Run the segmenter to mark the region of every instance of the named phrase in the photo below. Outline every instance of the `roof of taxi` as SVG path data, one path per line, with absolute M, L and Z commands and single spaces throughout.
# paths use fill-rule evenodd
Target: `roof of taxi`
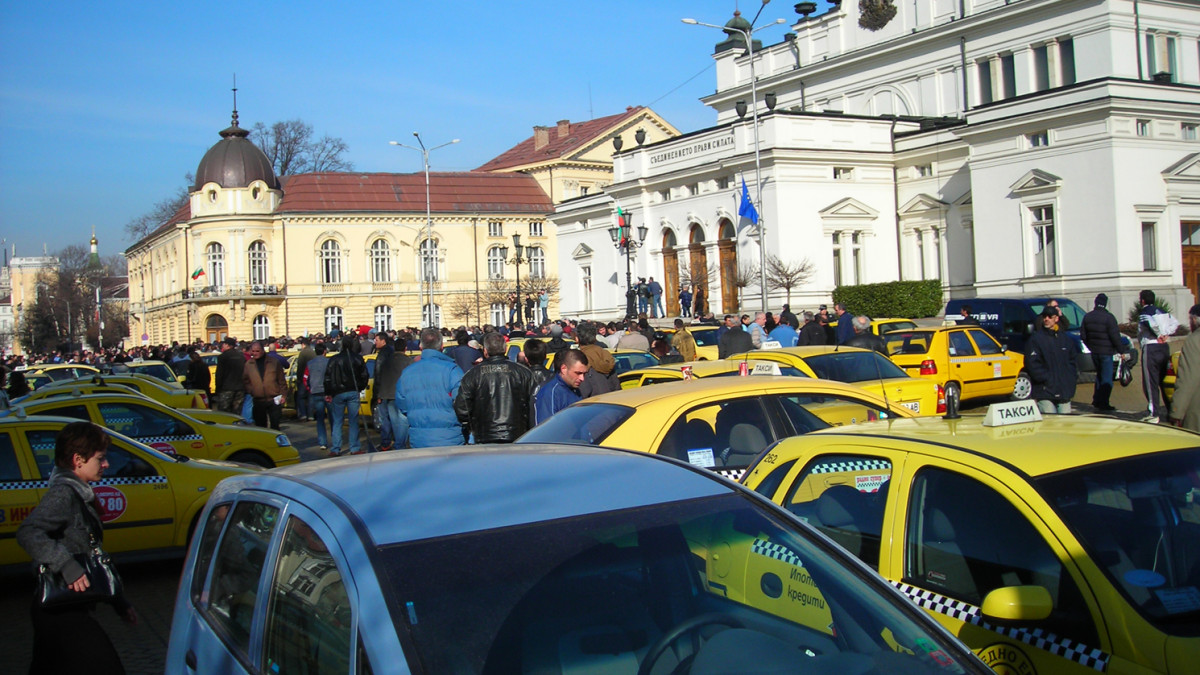
M 851 393 L 856 396 L 877 397 L 876 395 L 859 387 L 833 381 L 787 376 L 758 375 L 746 377 L 712 377 L 657 384 L 650 386 L 619 390 L 582 400 L 577 405 L 586 405 L 600 403 L 624 405 L 635 407 L 651 402 L 665 399 L 705 395 L 724 392 L 736 393 L 746 390 L 795 390 L 818 393 Z
M 895 441 L 914 442 L 921 446 L 903 445 L 909 451 L 916 451 L 973 465 L 994 462 L 1007 464 L 1031 476 L 1041 476 L 1085 465 L 1119 459 L 1155 451 L 1200 447 L 1200 435 L 1176 428 L 1097 415 L 1045 415 L 1041 421 L 993 427 L 982 426 L 984 415 L 965 415 L 956 420 L 933 417 L 886 420 L 820 430 L 801 437 L 783 440 L 776 449 L 787 456 L 790 446 L 800 450 L 810 443 L 820 443 L 830 435 L 874 438 L 882 441 L 882 445 L 899 448 Z
M 683 367 L 690 366 L 697 377 L 702 377 L 714 374 L 735 371 L 740 367 L 738 362 L 727 360 L 703 360 L 699 361 L 672 363 L 649 366 L 629 371 L 626 375 L 632 373 L 682 373 Z M 642 353 L 649 353 L 640 350 L 636 350 Z
M 838 352 L 869 352 L 873 350 L 842 345 L 809 345 L 807 346 L 783 347 L 784 348 L 756 350 L 732 355 L 726 358 L 733 359 L 746 358 L 751 360 L 765 356 L 769 358 L 769 354 L 784 354 L 803 358 Z
M 376 544 L 409 541 L 675 501 L 727 494 L 736 489 L 713 474 L 643 453 L 580 446 L 526 445 L 417 449 L 396 453 L 381 453 L 313 461 L 225 481 L 214 499 L 227 490 L 260 489 L 305 499 L 305 487 L 312 487 L 341 501 L 363 521 Z M 487 504 L 486 508 L 463 508 L 464 504 Z

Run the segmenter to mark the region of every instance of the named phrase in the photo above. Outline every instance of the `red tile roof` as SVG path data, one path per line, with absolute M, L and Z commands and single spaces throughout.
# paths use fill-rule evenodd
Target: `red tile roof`
M 382 173 L 315 173 L 281 177 L 284 198 L 277 212 L 420 212 L 426 209 L 425 173 L 402 174 Z M 493 213 L 519 212 L 543 214 L 553 212 L 553 205 L 534 178 L 521 174 L 493 174 L 478 172 L 430 172 L 430 210 L 437 212 L 470 212 Z
M 535 135 L 529 137 L 504 153 L 477 168 L 476 171 L 491 171 L 534 163 L 562 157 L 595 139 L 598 135 L 627 118 L 635 116 L 644 111 L 644 106 L 626 108 L 626 112 L 582 122 L 569 123 L 567 134 L 560 134 L 557 125 L 547 126 L 549 141 L 547 145 L 535 149 Z

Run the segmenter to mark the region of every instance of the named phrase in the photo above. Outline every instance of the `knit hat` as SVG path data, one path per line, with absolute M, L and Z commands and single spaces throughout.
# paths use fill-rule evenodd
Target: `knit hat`
M 1106 307 L 1108 303 L 1108 296 L 1104 293 L 1099 293 L 1095 298 L 1095 303 L 1094 303 L 1096 307 Z

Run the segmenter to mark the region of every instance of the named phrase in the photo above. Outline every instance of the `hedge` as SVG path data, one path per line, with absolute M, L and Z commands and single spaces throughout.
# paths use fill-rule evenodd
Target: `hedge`
M 918 281 L 904 281 L 836 287 L 831 295 L 835 303 L 843 303 L 852 314 L 868 316 L 874 318 L 922 318 L 940 315 L 943 307 L 943 292 L 940 279 Z

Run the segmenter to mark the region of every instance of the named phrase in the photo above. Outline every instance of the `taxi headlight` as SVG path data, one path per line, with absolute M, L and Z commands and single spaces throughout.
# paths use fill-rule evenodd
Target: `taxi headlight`
M 277 434 L 276 439 L 277 445 L 281 447 L 287 447 L 291 445 L 288 437 L 284 434 Z

